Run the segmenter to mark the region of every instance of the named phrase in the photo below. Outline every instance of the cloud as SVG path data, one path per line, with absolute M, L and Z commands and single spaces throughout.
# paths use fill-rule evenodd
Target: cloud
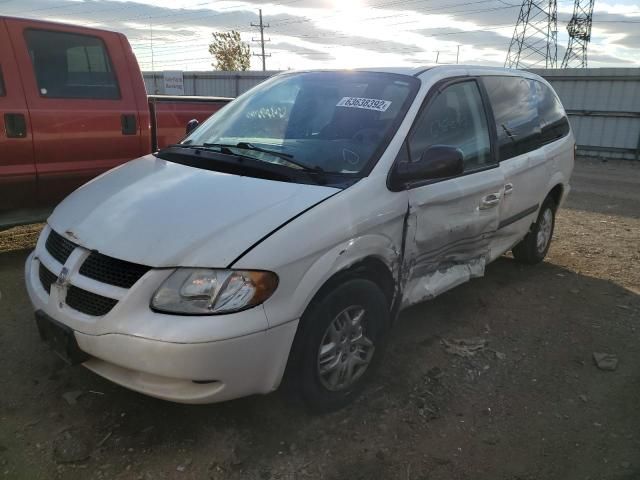
M 207 49 L 213 31 L 239 30 L 244 41 L 251 43 L 255 52 L 257 32 L 249 23 L 257 21 L 257 9 L 262 7 L 264 19 L 271 26 L 264 32 L 271 41 L 266 48 L 274 55 L 267 61 L 271 68 L 349 67 L 373 65 L 432 63 L 438 55 L 440 62 L 454 63 L 459 50 L 461 62 L 492 65 L 503 65 L 520 7 L 519 0 L 451 0 L 445 4 L 412 0 L 370 0 L 368 9 L 362 2 L 341 0 L 286 0 L 270 3 L 254 0 L 222 0 L 208 3 L 200 0 L 185 0 L 177 8 L 175 0 L 10 0 L 3 4 L 3 11 L 11 15 L 47 19 L 120 31 L 128 37 L 143 69 L 151 69 L 152 48 L 155 69 L 210 69 L 211 59 Z M 640 7 L 629 0 L 620 0 L 616 3 L 597 3 L 590 52 L 590 64 L 595 66 L 638 65 L 640 58 L 640 23 L 623 23 L 640 20 Z M 562 4 L 559 10 L 558 57 L 560 61 L 567 41 L 566 24 L 573 13 L 570 4 Z M 254 67 L 259 67 L 260 59 L 254 58 Z
M 279 41 L 270 43 L 270 50 L 275 50 L 282 53 L 291 52 L 301 56 L 309 58 L 315 61 L 321 61 L 330 60 L 334 58 L 331 54 L 321 50 L 315 50 L 310 48 L 306 48 L 296 44 L 283 41 Z

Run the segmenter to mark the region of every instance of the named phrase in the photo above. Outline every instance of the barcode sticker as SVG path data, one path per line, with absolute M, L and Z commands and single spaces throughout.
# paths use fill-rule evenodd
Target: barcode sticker
M 393 102 L 389 101 L 378 99 L 363 98 L 357 97 L 343 97 L 337 104 L 338 107 L 357 108 L 372 110 L 383 112 L 387 110 L 392 103 Z

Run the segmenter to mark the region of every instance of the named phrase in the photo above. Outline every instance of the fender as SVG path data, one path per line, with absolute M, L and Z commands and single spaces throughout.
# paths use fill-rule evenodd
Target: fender
M 327 281 L 335 275 L 368 258 L 374 258 L 384 263 L 391 273 L 395 284 L 399 283 L 401 260 L 401 243 L 404 217 L 397 218 L 396 238 L 392 238 L 383 234 L 377 233 L 365 234 L 359 237 L 348 239 L 332 247 L 317 257 L 309 264 L 297 262 L 289 267 L 283 277 L 297 270 L 301 270 L 301 276 L 292 294 L 280 301 L 268 302 L 265 306 L 270 328 L 294 319 L 300 318 L 313 298 Z
M 279 276 L 280 284 L 275 293 L 264 305 L 270 328 L 300 318 L 310 302 L 324 284 L 334 275 L 367 258 L 375 258 L 387 267 L 393 279 L 397 281 L 400 269 L 404 227 L 408 203 L 406 192 L 391 192 L 386 189 L 386 176 L 368 176 L 339 194 L 333 196 L 295 219 L 256 246 L 236 263 L 232 268 L 247 269 L 261 269 L 273 271 Z
M 311 293 L 306 303 L 311 300 L 312 296 L 334 275 L 349 268 L 367 258 L 375 258 L 383 262 L 392 274 L 395 283 L 398 279 L 400 263 L 400 245 L 393 242 L 390 238 L 377 234 L 369 234 L 364 236 L 346 241 L 329 250 L 314 263 L 300 283 L 299 289 Z

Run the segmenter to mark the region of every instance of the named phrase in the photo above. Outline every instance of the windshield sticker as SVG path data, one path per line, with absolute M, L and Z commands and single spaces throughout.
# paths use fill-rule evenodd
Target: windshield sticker
M 384 100 L 376 99 L 353 97 L 344 97 L 337 103 L 336 107 L 358 108 L 379 111 L 384 112 L 391 106 L 392 102 Z

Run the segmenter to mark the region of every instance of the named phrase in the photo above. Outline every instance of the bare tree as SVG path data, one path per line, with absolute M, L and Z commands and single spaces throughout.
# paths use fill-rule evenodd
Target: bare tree
M 215 61 L 212 65 L 216 70 L 227 71 L 244 71 L 250 69 L 250 60 L 251 56 L 249 47 L 246 43 L 242 42 L 238 31 L 233 30 L 229 32 L 213 32 L 213 41 L 209 46 L 209 53 L 214 56 Z

